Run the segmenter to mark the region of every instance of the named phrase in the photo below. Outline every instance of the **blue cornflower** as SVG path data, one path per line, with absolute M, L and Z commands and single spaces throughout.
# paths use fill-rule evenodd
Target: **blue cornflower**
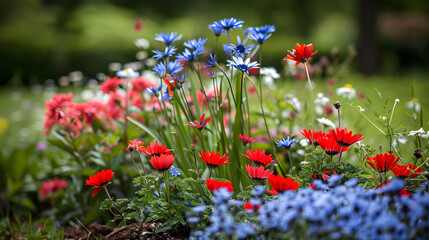
M 154 96 L 158 96 L 158 95 L 162 88 L 162 85 L 157 86 L 159 87 L 154 87 L 146 88 L 145 91 L 150 94 Z
M 205 50 L 204 51 L 204 47 L 202 47 L 197 49 L 192 51 L 192 52 L 188 49 L 186 48 L 182 54 L 178 54 L 177 58 L 178 60 L 182 60 L 190 62 L 194 61 L 198 55 L 202 54 Z
M 173 61 L 175 62 L 169 62 L 167 68 L 168 72 L 171 74 L 175 74 L 183 70 L 183 65 L 177 60 Z M 161 77 L 164 77 L 166 74 L 166 68 L 164 63 L 162 62 L 161 62 L 156 65 L 155 65 L 153 69 L 156 74 Z
M 162 96 L 162 101 L 163 103 L 168 100 L 172 98 L 173 96 L 169 94 L 168 88 L 166 88 L 166 90 L 164 94 Z
M 177 36 L 177 32 L 173 32 L 165 34 L 162 32 L 159 34 L 154 34 L 156 35 L 155 40 L 162 42 L 163 42 L 168 46 L 169 46 L 174 42 L 180 40 L 182 36 L 182 34 L 178 35 Z
M 213 31 L 216 37 L 218 37 L 222 34 L 225 34 L 225 29 L 224 31 L 223 27 L 220 27 L 218 26 L 214 23 L 213 23 L 209 25 L 208 28 Z
M 256 61 L 254 62 L 250 62 L 250 60 L 248 57 L 244 62 L 242 58 L 241 58 L 233 56 L 233 60 L 227 60 L 228 62 L 227 66 L 232 66 L 242 72 L 247 72 L 245 73 L 249 74 L 248 70 L 252 68 L 258 68 L 259 66 L 259 65 Z
M 217 205 L 225 203 L 232 197 L 233 193 L 234 192 L 229 192 L 228 188 L 222 187 L 220 188 L 215 190 L 213 193 L 215 197 L 213 199 L 212 197 L 212 202 L 216 204 Z
M 243 31 L 243 34 L 247 36 L 252 34 L 255 33 L 263 33 L 261 34 L 267 33 L 271 33 L 275 32 L 276 29 L 274 25 L 263 25 L 265 26 L 255 27 L 250 27 Z
M 287 140 L 283 139 L 284 140 L 280 140 L 276 143 L 278 147 L 285 147 L 286 149 L 290 149 L 291 146 L 293 146 L 291 145 L 297 141 L 295 139 L 291 140 L 290 141 L 290 137 L 288 135 Z
M 244 21 L 238 20 L 240 19 L 232 18 L 224 18 L 224 19 L 217 21 L 212 24 L 214 24 L 218 27 L 222 27 L 225 31 L 228 31 L 232 29 L 237 29 L 242 28 Z
M 201 220 L 200 219 L 199 217 L 189 217 L 188 219 L 187 217 L 187 222 L 192 224 L 193 223 L 197 223 Z
M 259 44 L 263 44 L 264 41 L 269 38 L 272 34 L 270 33 L 271 34 L 264 33 L 260 33 L 254 32 L 256 33 L 251 34 L 249 38 L 253 40 L 258 42 Z
M 164 52 L 157 50 L 153 50 L 152 52 L 156 54 L 153 57 L 159 60 L 160 59 L 167 57 L 170 57 L 176 53 L 177 48 L 173 46 L 167 46 L 164 51 Z
M 231 43 L 229 47 L 235 56 L 242 58 L 243 58 L 245 54 L 249 54 L 251 49 L 255 47 L 255 44 L 252 44 L 246 47 L 247 39 L 244 39 L 242 43 L 240 37 L 241 36 L 237 36 L 237 45 L 232 44 Z
M 229 57 L 231 56 L 231 52 L 230 45 L 228 43 L 224 43 L 223 45 L 222 43 L 222 47 L 226 55 Z
M 177 80 L 178 81 L 176 85 L 176 88 L 180 89 L 182 84 L 184 83 L 187 76 L 187 72 L 186 71 L 183 75 L 175 74 L 173 74 L 173 78 L 174 76 Z
M 216 64 L 216 55 L 212 55 L 210 52 L 210 60 L 208 60 L 206 61 L 210 64 L 204 66 L 204 68 L 211 68 L 215 66 Z
M 170 175 L 176 177 L 180 175 L 181 175 L 181 173 L 180 169 L 176 168 L 173 166 L 171 166 L 170 171 Z
M 193 39 L 188 41 L 183 44 L 184 46 L 193 50 L 200 49 L 198 48 L 203 48 L 204 50 L 204 44 L 206 43 L 207 39 L 208 38 L 201 39 L 203 38 L 199 38 L 197 41 L 197 39 Z

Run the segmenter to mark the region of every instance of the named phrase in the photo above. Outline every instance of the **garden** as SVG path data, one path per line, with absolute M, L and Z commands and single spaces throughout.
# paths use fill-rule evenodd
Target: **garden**
M 363 77 L 349 70 L 358 52 L 352 45 L 341 51 L 337 49 L 322 55 L 318 50 L 318 40 L 282 46 L 281 68 L 268 65 L 264 60 L 264 50 L 276 32 L 276 25 L 249 26 L 244 19 L 229 17 L 205 23 L 211 39 L 200 37 L 186 39 L 180 32 L 159 30 L 151 39 L 135 38 L 136 62 L 111 64 L 106 71 L 89 80 L 79 71 L 72 72 L 57 83 L 49 82 L 24 90 L 4 91 L 2 95 L 13 100 L 1 99 L 2 108 L 16 109 L 7 117 L 0 117 L 0 134 L 4 148 L 0 153 L 0 235 L 8 239 L 429 239 L 429 128 L 424 109 L 428 102 L 424 97 L 429 86 L 424 76 L 410 76 L 411 81 L 407 82 L 391 79 Z M 134 29 L 141 30 L 144 19 L 135 21 Z M 22 123 L 21 127 L 9 125 L 15 119 Z

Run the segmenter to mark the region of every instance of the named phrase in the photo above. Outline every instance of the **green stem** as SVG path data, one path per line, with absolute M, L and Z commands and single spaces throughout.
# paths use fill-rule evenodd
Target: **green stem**
M 290 173 L 292 176 L 292 166 L 293 168 L 292 163 L 292 159 L 290 151 L 290 149 L 288 149 L 288 153 L 290 168 Z
M 167 175 L 165 170 L 164 173 L 164 177 L 165 185 L 167 193 L 167 199 L 170 205 L 171 205 L 170 195 L 167 181 Z
M 341 146 L 339 156 L 338 154 L 338 159 L 337 164 L 340 164 L 341 160 L 341 158 L 343 150 L 343 146 Z
M 197 175 L 197 179 L 200 186 L 203 192 L 204 196 L 207 196 L 205 192 L 204 188 L 201 183 L 199 172 L 198 167 L 196 156 L 195 150 L 193 147 L 193 153 L 195 165 Z
M 136 164 L 134 160 L 132 152 L 130 151 L 132 161 L 138 173 L 143 180 L 143 177 Z
M 310 101 L 309 106 L 310 104 L 310 109 L 312 117 L 312 129 L 314 129 L 314 108 L 313 104 L 314 104 L 313 90 L 311 82 L 307 65 L 307 63 L 304 63 L 305 68 L 308 81 L 310 92 Z

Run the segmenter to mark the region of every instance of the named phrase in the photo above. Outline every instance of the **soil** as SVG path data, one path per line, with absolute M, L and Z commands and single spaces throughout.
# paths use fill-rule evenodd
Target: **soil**
M 94 222 L 87 226 L 88 231 L 81 228 L 77 229 L 73 227 L 69 226 L 64 227 L 64 240 L 73 240 L 88 239 L 93 240 L 97 239 L 116 240 L 120 239 L 141 240 L 180 240 L 185 240 L 189 238 L 185 237 L 175 237 L 168 233 L 155 233 L 154 229 L 162 225 L 162 223 L 146 223 L 142 224 L 143 229 L 139 232 L 133 225 L 128 225 L 121 228 L 114 228 Z

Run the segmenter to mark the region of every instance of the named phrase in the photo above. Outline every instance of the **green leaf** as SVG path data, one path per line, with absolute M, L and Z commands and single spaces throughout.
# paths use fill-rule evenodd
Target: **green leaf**
M 133 119 L 129 117 L 126 118 L 131 122 L 136 125 L 147 133 L 154 138 L 154 139 L 159 141 L 160 142 L 161 142 L 159 136 L 146 126 Z

